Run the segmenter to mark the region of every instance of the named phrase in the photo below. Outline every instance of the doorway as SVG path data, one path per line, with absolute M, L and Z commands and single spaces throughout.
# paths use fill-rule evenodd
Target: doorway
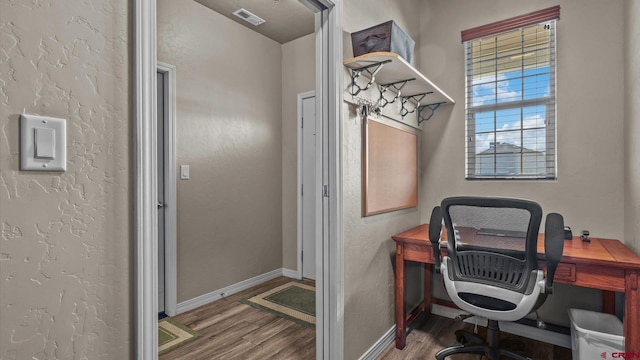
M 157 121 L 156 125 L 157 137 L 157 198 L 158 226 L 157 234 L 158 254 L 158 312 L 159 316 L 167 315 L 172 316 L 176 314 L 177 300 L 177 222 L 176 167 L 175 133 L 176 125 L 175 84 L 176 70 L 175 66 L 158 61 L 156 74 L 157 86 Z
M 317 239 L 315 230 L 316 212 L 317 169 L 315 155 L 317 151 L 316 130 L 315 91 L 298 94 L 297 101 L 298 125 L 298 167 L 299 171 L 298 180 L 300 190 L 298 204 L 298 269 L 301 269 L 301 278 L 316 280 L 316 245 Z
M 322 161 L 322 171 L 318 176 L 324 189 L 321 204 L 317 205 L 319 222 L 316 223 L 316 232 L 323 241 L 317 244 L 316 261 L 319 267 L 316 274 L 317 298 L 317 359 L 340 359 L 342 355 L 343 332 L 342 325 L 342 254 L 340 188 L 341 169 L 340 154 L 340 120 L 342 116 L 341 99 L 343 68 L 338 59 L 342 59 L 341 1 L 327 0 L 300 0 L 306 5 L 314 9 L 315 17 L 316 48 L 319 60 L 316 64 L 316 112 L 318 123 L 322 125 L 316 134 L 320 150 L 316 157 Z M 135 359 L 157 359 L 157 262 L 158 258 L 156 238 L 157 231 L 156 144 L 155 136 L 156 96 L 155 0 L 135 0 L 135 54 L 134 58 L 135 74 L 134 80 L 136 98 L 135 107 L 136 124 L 135 129 L 135 254 Z
M 165 317 L 165 263 L 164 259 L 165 253 L 165 198 L 164 194 L 165 190 L 165 180 L 164 173 L 165 169 L 164 148 L 165 144 L 164 139 L 164 129 L 165 125 L 164 112 L 165 102 L 164 95 L 164 75 L 159 70 L 157 73 L 157 121 L 156 125 L 157 131 L 157 184 L 158 202 L 157 206 L 158 210 L 158 231 L 157 235 L 158 251 L 158 314 L 159 318 Z

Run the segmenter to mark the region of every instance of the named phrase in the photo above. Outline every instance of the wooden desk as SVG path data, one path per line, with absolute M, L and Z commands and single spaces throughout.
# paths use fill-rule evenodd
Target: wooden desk
M 591 242 L 584 242 L 578 237 L 574 237 L 571 241 L 565 240 L 562 260 L 555 274 L 554 282 L 574 285 L 603 290 L 603 306 L 605 312 L 613 313 L 615 309 L 614 292 L 625 292 L 624 322 L 625 352 L 640 352 L 640 257 L 618 240 L 591 238 Z M 433 266 L 435 262 L 431 245 L 428 238 L 428 224 L 423 224 L 391 237 L 396 243 L 395 306 L 396 330 L 396 348 L 401 349 L 405 348 L 407 324 L 420 312 L 430 313 L 432 301 L 431 287 Z M 405 315 L 404 280 L 405 260 L 425 263 L 424 300 L 413 313 Z M 538 240 L 538 256 L 540 268 L 544 270 L 544 236 L 540 234 Z M 446 254 L 446 247 L 441 247 L 442 254 Z

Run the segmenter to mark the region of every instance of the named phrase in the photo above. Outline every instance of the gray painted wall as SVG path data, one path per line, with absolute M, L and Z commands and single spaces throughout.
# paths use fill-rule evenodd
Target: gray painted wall
M 455 106 L 443 109 L 423 126 L 422 190 L 420 199 L 423 215 L 446 196 L 461 195 L 481 195 L 519 197 L 533 200 L 541 204 L 545 213 L 556 212 L 563 214 L 566 224 L 572 227 L 576 233 L 583 229 L 589 229 L 592 236 L 624 239 L 624 166 L 625 152 L 623 140 L 624 113 L 623 22 L 623 2 L 550 0 L 532 2 L 523 0 L 487 0 L 479 2 L 460 0 L 433 0 L 423 4 L 422 15 L 421 62 L 420 67 L 423 72 L 458 102 Z M 557 79 L 558 181 L 465 181 L 464 54 L 459 32 L 466 29 L 560 4 L 561 16 L 557 24 Z M 590 309 L 600 309 L 600 291 L 560 285 L 541 310 L 541 316 L 548 322 L 569 325 L 566 309 L 573 306 Z
M 315 90 L 315 35 L 311 34 L 282 45 L 282 212 L 282 248 L 283 268 L 297 270 L 297 175 L 299 170 L 297 164 L 297 94 Z
M 592 235 L 622 239 L 624 230 L 624 178 L 623 111 L 624 107 L 623 32 L 623 2 L 550 0 L 532 2 L 521 0 L 487 0 L 479 2 L 434 0 L 427 3 L 423 10 L 421 53 L 421 70 L 454 98 L 459 103 L 435 115 L 424 127 L 423 190 L 421 200 L 423 209 L 429 209 L 446 196 L 463 194 L 508 196 L 529 198 L 540 203 L 545 212 L 557 211 L 563 214 L 566 223 L 576 230 L 589 229 Z M 467 181 L 464 177 L 465 164 L 464 147 L 464 54 L 460 39 L 462 30 L 559 4 L 562 18 L 557 22 L 557 73 L 558 181 Z
M 159 0 L 158 5 L 158 60 L 176 66 L 177 102 L 177 165 L 190 164 L 191 180 L 178 180 L 178 303 L 282 267 L 282 138 L 281 45 L 238 24 L 191 0 Z
M 344 359 L 357 359 L 387 331 L 393 326 L 394 302 L 394 290 L 393 273 L 389 255 L 395 248 L 390 236 L 426 221 L 417 208 L 398 211 L 362 218 L 362 120 L 356 112 L 356 107 L 346 102 L 351 100 L 351 95 L 344 92 L 342 135 L 344 272 Z M 419 39 L 419 1 L 352 0 L 344 2 L 344 31 L 348 33 L 369 27 L 392 19 L 415 40 Z M 345 43 L 345 58 L 351 54 L 349 37 Z M 350 79 L 345 71 L 344 85 L 348 86 Z M 397 111 L 394 116 L 399 118 Z
M 625 5 L 625 35 L 624 39 L 625 57 L 625 148 L 625 229 L 624 240 L 627 245 L 634 249 L 636 253 L 640 254 L 640 208 L 640 2 L 636 0 L 626 0 Z

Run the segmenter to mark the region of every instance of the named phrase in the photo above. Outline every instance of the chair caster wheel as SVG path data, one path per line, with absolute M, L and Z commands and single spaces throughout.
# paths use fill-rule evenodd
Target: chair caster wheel
M 469 343 L 469 339 L 463 334 L 457 334 L 456 336 L 456 340 L 459 344 L 464 345 L 468 343 Z
M 460 345 L 485 345 L 485 341 L 481 338 L 475 334 L 462 330 L 458 330 L 455 332 L 456 340 Z

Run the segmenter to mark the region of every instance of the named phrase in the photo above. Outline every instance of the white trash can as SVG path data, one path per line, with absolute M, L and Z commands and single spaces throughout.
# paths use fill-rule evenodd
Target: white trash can
M 578 309 L 569 309 L 569 316 L 571 325 L 572 360 L 579 360 L 602 359 L 613 359 L 612 353 L 624 352 L 623 323 L 614 315 L 584 310 Z

